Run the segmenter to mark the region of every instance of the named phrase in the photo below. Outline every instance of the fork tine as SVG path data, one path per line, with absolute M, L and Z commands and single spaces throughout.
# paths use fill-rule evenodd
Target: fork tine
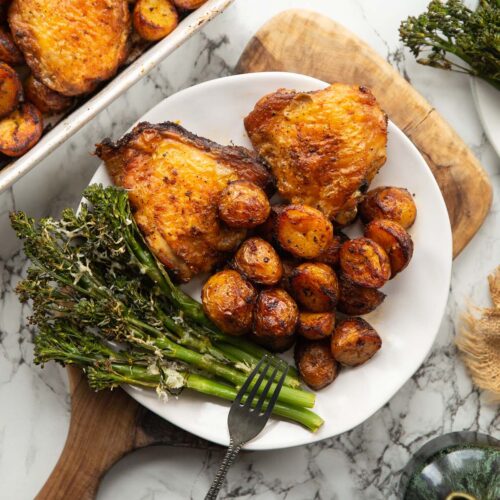
M 250 384 L 255 378 L 263 364 L 270 358 L 266 353 L 261 359 L 254 368 L 253 370 L 247 378 L 242 386 L 238 392 L 237 396 L 234 401 L 241 405 L 242 398 L 245 394 Z
M 271 387 L 276 378 L 279 368 L 279 364 L 276 364 L 273 372 L 270 378 L 269 378 L 265 387 L 261 394 L 259 399 L 255 407 L 255 412 L 260 414 L 262 407 L 262 406 L 268 395 Z
M 250 393 L 247 397 L 245 401 L 244 407 L 250 408 L 255 397 L 265 378 L 269 368 L 272 364 L 272 360 L 268 359 L 266 364 L 262 369 L 261 373 L 257 381 L 253 386 Z
M 272 411 L 278 398 L 280 392 L 285 380 L 288 369 L 288 365 L 285 365 L 284 370 L 281 376 L 279 381 L 276 386 L 272 396 L 267 406 L 266 410 L 263 417 L 267 420 L 269 418 Z

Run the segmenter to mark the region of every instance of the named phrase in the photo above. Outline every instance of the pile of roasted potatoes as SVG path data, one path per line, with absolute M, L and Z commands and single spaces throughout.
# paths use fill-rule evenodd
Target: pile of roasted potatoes
M 315 208 L 303 205 L 271 205 L 265 193 L 256 185 L 247 181 L 234 181 L 222 192 L 218 207 L 220 217 L 229 227 L 250 229 L 250 237 L 244 241 L 222 270 L 211 276 L 202 289 L 202 301 L 205 312 L 222 331 L 231 335 L 247 335 L 260 344 L 276 352 L 285 351 L 295 344 L 295 362 L 302 378 L 307 385 L 316 390 L 325 387 L 335 379 L 341 365 L 353 367 L 365 363 L 381 348 L 382 340 L 373 327 L 359 316 L 372 312 L 385 300 L 385 294 L 379 289 L 408 265 L 413 253 L 413 243 L 408 231 L 416 219 L 416 207 L 412 195 L 402 187 L 378 187 L 366 193 L 356 211 L 364 225 L 364 236 L 351 239 Z
M 137 57 L 149 44 L 165 37 L 176 27 L 180 19 L 190 11 L 199 8 L 207 0 L 117 0 L 111 4 L 106 0 L 69 0 L 62 2 L 55 0 L 0 0 L 0 168 L 12 158 L 21 156 L 34 146 L 42 135 L 44 128 L 44 118 L 66 112 L 76 105 L 76 97 L 88 95 L 102 82 L 111 79 L 120 67 Z M 76 18 L 79 12 L 82 19 Z

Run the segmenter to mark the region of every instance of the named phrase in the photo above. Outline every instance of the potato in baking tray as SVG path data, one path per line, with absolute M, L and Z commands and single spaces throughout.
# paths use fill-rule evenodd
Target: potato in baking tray
M 7 64 L 0 62 L 0 119 L 11 113 L 17 106 L 22 96 L 22 84 L 16 71 Z
M 101 82 L 114 76 L 119 66 L 126 58 L 128 50 L 128 39 L 131 28 L 130 14 L 127 0 L 13 0 L 8 12 L 8 20 L 14 40 L 23 53 L 26 62 L 37 79 L 53 90 L 67 96 L 80 95 L 91 91 Z
M 34 146 L 41 136 L 43 131 L 43 121 L 41 113 L 33 104 L 27 102 L 22 104 L 15 110 L 4 118 L 0 120 L 0 153 L 10 157 L 17 157 L 22 155 Z
M 16 45 L 10 33 L 6 30 L 0 26 L 0 62 L 4 62 L 10 65 L 16 66 L 21 64 L 25 61 L 22 53 Z
M 175 29 L 178 23 L 178 15 L 174 5 L 170 0 L 138 0 L 134 6 L 133 17 L 133 25 L 138 34 L 145 40 L 150 41 L 156 41 L 162 39 Z
M 34 104 L 44 115 L 50 115 L 63 112 L 73 104 L 75 98 L 63 95 L 52 90 L 31 75 L 24 81 L 24 91 L 26 99 Z

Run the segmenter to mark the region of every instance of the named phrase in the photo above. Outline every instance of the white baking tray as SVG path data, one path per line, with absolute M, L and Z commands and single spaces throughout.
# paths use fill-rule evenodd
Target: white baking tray
M 175 30 L 164 39 L 154 45 L 111 80 L 95 95 L 87 101 L 82 103 L 77 109 L 57 124 L 54 128 L 44 135 L 38 143 L 28 152 L 0 170 L 0 193 L 9 187 L 38 164 L 43 159 L 77 131 L 114 100 L 131 86 L 148 73 L 164 59 L 204 25 L 231 4 L 235 0 L 209 0 L 181 21 Z

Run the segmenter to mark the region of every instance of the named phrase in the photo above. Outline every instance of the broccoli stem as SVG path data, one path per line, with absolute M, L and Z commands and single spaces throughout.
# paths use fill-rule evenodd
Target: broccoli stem
M 235 401 L 238 391 L 236 388 L 227 385 L 197 374 L 187 373 L 183 373 L 186 387 L 197 392 L 231 401 Z M 272 413 L 299 423 L 314 432 L 318 430 L 324 422 L 323 419 L 313 412 L 304 408 L 294 406 L 281 402 L 277 402 Z M 134 367 L 112 364 L 112 371 L 120 375 L 115 377 L 116 383 L 124 383 L 132 385 L 138 385 L 151 388 L 156 388 L 159 383 L 159 375 L 147 374 L 147 370 L 141 367 Z M 267 409 L 267 404 L 264 402 L 263 409 Z

